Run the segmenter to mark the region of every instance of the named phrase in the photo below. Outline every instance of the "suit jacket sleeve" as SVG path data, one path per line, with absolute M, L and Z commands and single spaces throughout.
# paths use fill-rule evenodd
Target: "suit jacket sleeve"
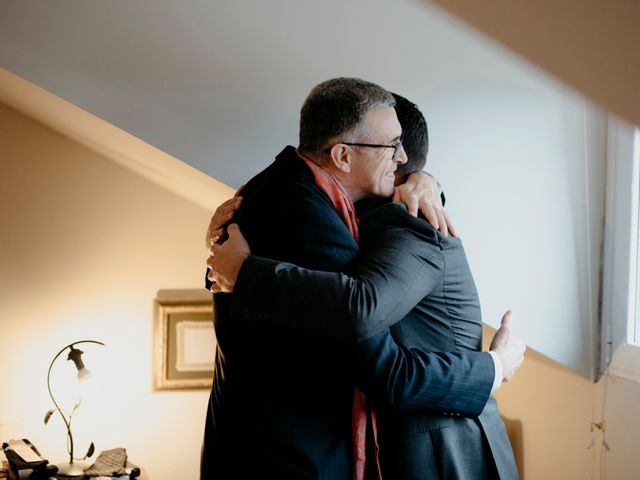
M 357 387 L 375 400 L 378 405 L 384 405 L 399 411 L 417 411 L 456 416 L 474 417 L 480 414 L 489 398 L 495 374 L 493 361 L 488 353 L 471 351 L 435 353 L 407 347 L 397 342 L 391 334 L 389 328 L 384 328 L 381 332 L 364 340 L 353 343 L 353 358 L 351 364 L 341 366 L 350 372 Z M 313 325 L 320 325 L 323 318 L 328 322 L 332 322 L 331 312 L 335 312 L 337 305 L 332 304 L 331 294 L 325 294 L 320 290 L 317 298 L 313 295 L 297 300 L 289 293 L 285 300 L 274 298 L 266 310 L 257 309 L 255 304 L 242 312 L 242 316 L 255 320 L 270 322 L 276 320 L 279 324 L 323 330 Z M 287 277 L 304 282 L 304 272 L 299 276 L 300 271 L 297 267 L 275 264 L 287 272 Z M 271 262 L 264 262 L 265 272 L 257 273 L 267 285 L 273 272 Z M 302 308 L 305 304 L 309 310 L 296 312 L 292 309 Z M 288 315 L 275 316 L 279 312 L 288 310 Z M 317 316 L 313 323 L 309 323 L 307 319 Z M 246 291 L 247 298 L 252 298 L 251 291 Z M 342 321 L 348 324 L 348 319 L 343 317 Z M 286 322 L 282 317 L 290 317 Z M 277 304 L 284 301 L 283 307 Z M 263 291 L 256 296 L 263 296 Z M 253 291 L 254 299 L 257 292 Z
M 438 414 L 475 417 L 481 413 L 490 396 L 495 374 L 493 361 L 489 353 L 469 351 L 451 352 L 427 352 L 414 348 L 409 348 L 396 342 L 388 329 L 375 336 L 360 342 L 354 347 L 353 372 L 356 386 L 375 400 L 378 405 L 384 405 L 397 411 L 426 411 Z
M 437 246 L 427 237 L 436 235 L 424 220 L 411 217 L 401 205 L 389 203 L 372 213 L 373 220 L 365 218 L 360 256 L 342 273 L 317 271 L 299 267 L 290 263 L 279 262 L 252 255 L 245 261 L 239 273 L 234 292 L 236 298 L 244 308 L 244 317 L 251 320 L 276 323 L 296 328 L 358 341 L 371 337 L 399 321 L 440 282 L 444 266 L 442 256 Z
M 456 415 L 475 416 L 480 413 L 489 397 L 494 378 L 493 361 L 488 353 L 474 352 L 432 353 L 406 347 L 395 342 L 387 326 L 403 318 L 440 280 L 443 262 L 437 247 L 423 238 L 430 233 L 423 221 L 398 215 L 399 206 L 385 206 L 386 211 L 392 218 L 382 215 L 372 225 L 362 242 L 364 248 L 358 261 L 348 269 L 349 274 L 311 271 L 291 265 L 258 258 L 250 258 L 243 267 L 234 292 L 234 299 L 243 305 L 240 317 L 355 338 L 367 338 L 362 341 L 354 342 L 352 372 L 356 385 L 378 402 L 399 410 L 415 410 Z M 407 234 L 406 221 L 416 222 Z

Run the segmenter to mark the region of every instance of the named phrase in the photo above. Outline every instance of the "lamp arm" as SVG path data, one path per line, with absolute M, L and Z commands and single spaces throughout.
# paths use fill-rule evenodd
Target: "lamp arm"
M 56 409 L 62 418 L 67 429 L 68 451 L 70 458 L 70 463 L 73 463 L 73 453 L 74 447 L 70 424 L 71 420 L 71 416 L 67 419 L 54 397 L 52 392 L 50 378 L 53 365 L 59 356 L 67 349 L 81 343 L 92 343 L 104 346 L 104 343 L 93 340 L 80 340 L 82 341 L 77 341 L 70 344 L 61 349 L 54 357 L 49 366 L 47 377 L 47 384 L 48 392 Z

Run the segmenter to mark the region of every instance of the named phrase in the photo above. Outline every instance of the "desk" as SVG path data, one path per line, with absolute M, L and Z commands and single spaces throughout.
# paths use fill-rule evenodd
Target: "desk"
M 8 465 L 4 468 L 0 462 L 0 480 L 5 480 L 10 479 L 8 468 Z M 141 472 L 139 476 L 134 480 L 150 480 L 145 470 L 141 467 Z M 70 477 L 50 477 L 50 480 L 69 480 Z M 101 478 L 99 477 L 88 477 L 89 479 L 94 478 L 92 479 Z M 100 477 L 102 478 L 108 478 L 110 477 Z M 117 476 L 112 478 L 118 478 Z
M 4 452 L 0 448 L 0 480 L 6 480 L 11 478 L 9 471 L 9 465 L 6 459 Z M 135 480 L 149 480 L 149 476 L 143 467 L 138 466 L 141 471 L 140 475 Z M 63 480 L 63 477 L 51 477 L 50 480 Z M 88 477 L 91 478 L 99 478 L 97 477 Z M 66 480 L 68 480 L 68 476 Z
M 134 479 L 136 480 L 149 480 L 149 478 L 144 468 L 140 467 L 137 468 L 140 468 L 141 472 L 139 476 Z M 52 477 L 48 480 L 70 480 L 70 477 Z M 91 479 L 102 478 L 112 478 L 110 477 L 85 477 L 91 480 Z M 112 477 L 115 478 L 120 478 L 118 477 Z

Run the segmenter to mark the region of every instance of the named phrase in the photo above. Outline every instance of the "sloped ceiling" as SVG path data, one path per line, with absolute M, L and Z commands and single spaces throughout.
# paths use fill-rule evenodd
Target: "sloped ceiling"
M 545 74 L 432 5 L 418 0 L 327 0 L 320 2 L 293 0 L 229 0 L 180 2 L 173 0 L 111 0 L 107 2 L 28 0 L 0 3 L 0 66 L 109 122 L 235 188 L 266 166 L 285 144 L 297 144 L 297 115 L 307 92 L 321 80 L 342 75 L 366 78 L 412 98 L 424 90 L 471 77 L 550 81 Z
M 633 124 L 640 124 L 640 3 L 636 0 L 616 0 L 607 2 L 600 0 L 523 0 L 515 2 L 511 0 L 431 0 L 526 57 Z

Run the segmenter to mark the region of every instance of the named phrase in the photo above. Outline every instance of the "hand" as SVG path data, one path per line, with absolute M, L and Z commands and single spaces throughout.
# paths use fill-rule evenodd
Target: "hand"
M 235 212 L 241 205 L 243 198 L 244 197 L 238 196 L 239 189 L 235 196 L 218 206 L 211 219 L 206 235 L 206 248 L 211 249 L 212 245 L 222 236 L 224 225 L 231 220 Z
M 431 225 L 445 236 L 451 235 L 455 237 L 457 233 L 447 213 L 442 204 L 441 197 L 438 191 L 437 181 L 431 176 L 423 172 L 415 172 L 410 175 L 405 183 L 396 187 L 393 197 L 393 202 L 401 202 L 406 205 L 409 213 L 416 217 L 419 209 Z
M 524 360 L 524 354 L 526 347 L 523 341 L 512 333 L 510 329 L 510 324 L 512 312 L 509 310 L 503 315 L 500 327 L 495 334 L 490 346 L 490 350 L 496 353 L 501 361 L 503 369 L 503 382 L 509 382 Z
M 250 254 L 250 249 L 237 224 L 232 224 L 227 228 L 228 238 L 222 245 L 214 244 L 211 248 L 207 264 L 210 269 L 207 275 L 212 282 L 211 291 L 215 293 L 222 292 L 232 292 L 234 287 L 241 267 L 244 261 Z

